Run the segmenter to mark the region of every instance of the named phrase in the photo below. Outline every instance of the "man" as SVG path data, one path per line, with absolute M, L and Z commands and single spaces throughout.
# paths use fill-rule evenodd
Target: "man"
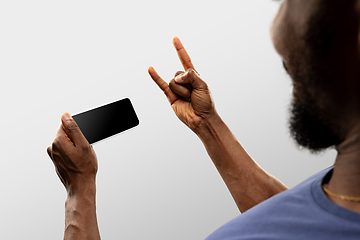
M 207 239 L 360 239 L 360 90 L 360 1 L 354 0 L 339 1 L 329 0 L 284 0 L 272 25 L 272 35 L 274 46 L 282 58 L 286 69 L 293 81 L 294 86 L 290 122 L 290 132 L 299 145 L 316 152 L 335 146 L 338 153 L 334 167 L 321 172 L 292 189 L 282 192 L 286 187 L 259 167 L 245 151 L 223 122 L 216 112 L 208 87 L 195 70 L 185 50 L 177 38 L 173 41 L 186 72 L 178 72 L 175 78 L 168 84 L 162 80 L 153 68 L 149 68 L 149 73 L 153 79 L 164 92 L 177 116 L 192 130 L 199 136 L 229 189 L 242 214 L 210 235 Z M 95 177 L 97 169 L 96 156 L 71 117 L 65 113 L 62 118 L 62 124 L 52 145 L 47 149 L 68 192 L 68 198 L 66 206 L 66 239 L 99 239 L 96 221 L 95 204 Z

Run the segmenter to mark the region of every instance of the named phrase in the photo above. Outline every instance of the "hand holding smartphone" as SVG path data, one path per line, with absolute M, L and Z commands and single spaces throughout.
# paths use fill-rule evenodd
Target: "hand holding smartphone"
M 126 98 L 121 100 L 108 104 L 102 106 L 76 115 L 72 116 L 78 125 L 83 134 L 86 138 L 90 144 L 92 144 L 99 141 L 119 133 L 134 127 L 139 124 L 139 120 L 131 103 L 130 99 Z

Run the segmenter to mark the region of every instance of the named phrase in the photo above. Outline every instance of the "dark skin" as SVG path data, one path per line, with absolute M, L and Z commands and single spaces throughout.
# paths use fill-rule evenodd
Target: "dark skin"
M 330 191 L 336 194 L 354 197 L 360 197 L 360 127 L 359 94 L 360 76 L 359 71 L 360 67 L 360 38 L 356 39 L 356 36 L 360 36 L 360 29 L 353 28 L 351 33 L 344 33 L 344 27 L 334 28 L 335 32 L 342 37 L 334 40 L 337 47 L 328 51 L 333 58 L 326 62 L 328 69 L 331 69 L 331 75 L 340 80 L 336 80 L 329 83 L 326 92 L 333 104 L 328 110 L 336 117 L 336 122 L 339 123 L 338 129 L 344 129 L 339 134 L 343 140 L 340 144 L 336 145 L 337 155 L 332 176 L 329 182 L 325 184 Z M 313 14 L 318 14 L 320 4 L 323 0 L 314 0 L 310 1 L 298 0 L 283 1 L 278 14 L 274 20 L 272 28 L 272 37 L 275 48 L 283 59 L 289 74 L 293 78 L 294 71 L 290 56 L 294 50 L 294 45 L 298 47 L 297 51 L 311 51 L 302 45 L 302 37 L 308 26 L 306 23 Z M 337 6 L 335 5 L 333 10 L 338 14 L 337 21 L 341 21 L 342 26 L 350 26 L 355 20 L 359 21 L 360 17 L 360 5 L 359 1 L 346 1 Z M 360 213 L 360 203 L 343 200 L 332 196 L 328 196 L 333 202 L 343 207 L 351 210 Z M 314 89 L 309 89 L 310 92 L 321 95 L 322 93 Z M 321 107 L 325 105 L 321 97 L 317 103 Z M 294 88 L 294 93 L 296 96 L 297 86 L 295 83 Z M 338 105 L 337 101 L 343 101 Z M 341 114 L 335 114 L 341 111 Z
M 202 141 L 211 159 L 222 177 L 234 199 L 240 211 L 244 212 L 259 203 L 278 193 L 287 189 L 281 182 L 266 172 L 253 160 L 223 121 L 217 112 L 209 89 L 205 81 L 200 78 L 193 65 L 190 58 L 179 39 L 175 37 L 172 41 L 177 52 L 180 60 L 184 68 L 185 72 L 177 72 L 174 79 L 167 84 L 157 73 L 151 66 L 148 71 L 151 77 L 167 97 L 169 102 L 178 118 L 194 132 Z
M 167 84 L 156 72 L 151 66 L 148 73 L 165 94 L 174 111 L 181 121 L 185 123 L 190 129 L 196 133 L 203 142 L 210 156 L 228 187 L 240 211 L 243 212 L 274 195 L 287 189 L 281 182 L 266 172 L 251 158 L 216 112 L 210 91 L 206 83 L 201 79 L 193 66 L 189 56 L 178 38 L 174 38 L 173 43 L 186 72 L 177 72 L 176 77 Z M 65 208 L 65 228 L 64 239 L 69 240 L 74 239 L 79 240 L 84 239 L 100 239 L 96 216 L 95 194 L 96 190 L 95 180 L 97 171 L 97 159 L 94 151 L 81 132 L 76 123 L 66 112 L 62 117 L 62 122 L 57 132 L 52 145 L 48 147 L 47 151 L 55 166 L 56 171 L 68 193 Z
M 173 42 L 185 71 L 175 73 L 176 77 L 167 84 L 152 67 L 148 69 L 150 76 L 165 94 L 175 113 L 203 142 L 211 158 L 224 180 L 241 212 L 245 211 L 271 196 L 287 189 L 283 184 L 260 168 L 256 163 L 247 153 L 216 112 L 210 91 L 205 81 L 200 78 L 179 39 L 174 38 Z M 336 146 L 337 154 L 332 177 L 327 184 L 330 191 L 338 194 L 355 197 L 360 197 L 360 120 L 358 89 L 360 89 L 360 75 L 357 69 L 360 63 L 360 38 L 356 38 L 357 44 L 348 44 L 353 38 L 353 34 L 345 34 L 335 42 L 344 48 L 335 48 L 331 55 L 335 57 L 329 63 L 334 76 L 341 76 L 342 82 L 331 82 L 326 89 L 326 94 L 311 86 L 309 79 L 305 79 L 301 82 L 294 83 L 294 97 L 301 99 L 304 88 L 311 94 L 318 96 L 316 104 L 321 108 L 329 107 L 322 96 L 329 95 L 333 105 L 327 112 L 341 112 L 341 117 L 335 118 L 339 125 L 342 142 Z M 100 239 L 96 220 L 95 201 L 95 180 L 97 169 L 96 155 L 74 122 L 68 115 L 64 114 L 62 118 L 62 123 L 52 144 L 48 149 L 49 155 L 53 161 L 57 172 L 68 193 L 68 197 L 66 205 L 66 222 L 64 239 Z M 291 56 L 296 51 L 305 53 L 309 51 L 303 43 L 302 35 L 306 32 L 308 19 L 319 10 L 319 5 L 323 0 L 284 0 L 278 14 L 274 20 L 272 28 L 272 35 L 274 46 L 282 58 L 289 74 L 293 79 L 296 73 L 294 66 L 299 62 L 293 62 Z M 360 5 L 359 1 L 342 1 L 344 7 L 335 6 L 339 13 L 339 21 L 348 21 L 349 16 L 359 20 Z M 360 204 L 342 200 L 329 196 L 332 201 L 341 206 L 360 213 Z M 336 104 L 337 99 L 341 99 L 341 104 Z M 357 28 L 356 36 L 360 35 Z M 299 58 L 300 62 L 306 60 Z M 344 30 L 338 29 L 339 33 Z
M 74 239 L 81 240 L 81 239 L 96 240 L 100 239 L 100 236 L 97 223 L 95 198 L 96 194 L 96 189 L 95 180 L 98 167 L 96 155 L 93 149 L 81 132 L 76 123 L 68 113 L 64 113 L 61 118 L 61 124 L 57 131 L 54 141 L 47 149 L 48 154 L 54 163 L 57 174 L 67 191 L 68 196 L 65 205 L 65 225 L 64 240 Z

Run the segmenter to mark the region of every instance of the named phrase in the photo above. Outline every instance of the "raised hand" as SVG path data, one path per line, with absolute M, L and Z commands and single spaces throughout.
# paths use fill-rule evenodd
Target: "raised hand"
M 211 115 L 216 114 L 214 103 L 210 91 L 206 82 L 201 79 L 194 67 L 188 54 L 179 39 L 176 36 L 173 40 L 173 44 L 178 54 L 180 60 L 184 68 L 185 72 L 177 72 L 174 79 L 167 83 L 160 77 L 153 67 L 149 67 L 148 71 L 151 77 L 164 93 L 167 97 L 175 113 L 181 121 L 185 123 L 189 128 L 195 132 L 198 127 L 202 122 L 205 119 Z
M 217 113 L 207 84 L 202 80 L 193 65 L 189 56 L 178 38 L 174 38 L 173 42 L 185 72 L 177 72 L 174 79 L 167 83 L 158 75 L 154 68 L 150 67 L 148 71 L 151 77 L 165 94 L 174 111 L 180 120 L 184 122 L 189 128 L 193 130 L 202 141 L 209 155 L 229 189 L 240 211 L 243 212 L 277 193 L 287 189 L 281 182 L 264 171 L 248 154 Z

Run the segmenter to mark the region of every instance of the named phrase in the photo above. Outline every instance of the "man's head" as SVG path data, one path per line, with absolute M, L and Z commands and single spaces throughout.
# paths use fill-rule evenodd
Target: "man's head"
M 293 85 L 293 100 L 291 105 L 290 132 L 298 144 L 309 149 L 314 152 L 338 145 L 343 141 L 353 125 L 360 120 L 360 43 L 359 38 L 360 24 L 360 1 L 352 0 L 337 1 L 333 0 L 284 0 L 277 15 L 274 20 L 272 28 L 272 35 L 274 46 L 282 58 L 286 69 L 292 79 Z

